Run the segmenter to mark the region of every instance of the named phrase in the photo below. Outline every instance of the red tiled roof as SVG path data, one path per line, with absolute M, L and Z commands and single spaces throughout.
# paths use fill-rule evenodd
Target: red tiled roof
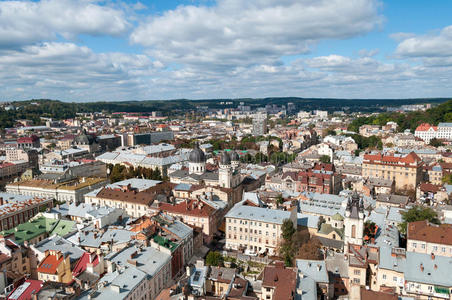
M 372 155 L 370 154 L 365 154 L 364 156 L 364 160 L 367 160 L 373 163 L 401 163 L 410 164 L 421 161 L 421 160 L 417 154 L 413 152 L 408 153 L 405 157 L 399 157 L 391 155 L 382 155 L 381 153 Z
M 32 294 L 37 294 L 40 290 L 42 288 L 43 282 L 39 280 L 34 280 L 28 279 L 9 294 L 7 299 L 10 300 L 27 300 L 32 299 Z M 26 287 L 25 289 L 19 289 L 21 286 Z
M 361 287 L 360 292 L 360 299 L 363 300 L 396 300 L 398 299 L 398 295 L 394 293 L 390 293 L 379 291 L 374 291 L 365 289 L 367 288 Z
M 63 255 L 60 255 L 58 259 L 58 255 L 53 254 L 49 254 L 39 265 L 37 271 L 38 273 L 55 274 L 59 265 L 63 260 L 64 259 Z
M 164 182 L 143 191 L 139 192 L 135 191 L 137 190 L 129 189 L 113 188 L 105 187 L 95 195 L 99 198 L 108 199 L 118 201 L 122 201 L 132 203 L 136 203 L 140 204 L 151 205 L 157 195 L 162 194 L 169 195 L 169 194 L 173 187 L 173 184 L 166 182 Z
M 448 245 L 452 245 L 452 226 L 448 224 L 438 225 L 431 224 L 426 220 L 421 221 L 411 222 L 408 224 L 407 235 L 407 239 L 415 240 L 424 241 L 432 243 Z
M 10 166 L 14 166 L 14 163 L 6 162 L 4 162 L 0 164 L 0 168 L 5 168 Z
M 423 123 L 421 124 L 417 127 L 415 131 L 427 131 L 431 128 L 436 131 L 437 131 L 437 126 L 433 126 L 427 123 Z
M 174 214 L 187 215 L 202 217 L 207 217 L 213 214 L 215 209 L 205 204 L 200 201 L 194 200 L 187 200 L 174 205 L 169 203 L 160 203 L 158 208 L 162 211 Z
M 17 143 L 32 143 L 38 140 L 39 138 L 35 135 L 33 135 L 29 137 L 21 137 L 17 139 Z
M 281 262 L 277 262 L 276 265 L 269 265 L 264 268 L 263 279 L 262 286 L 267 287 L 271 287 L 275 288 L 273 299 L 278 300 L 287 300 L 294 299 L 296 288 L 296 279 L 297 275 L 295 270 L 290 268 L 285 268 Z
M 97 254 L 85 252 L 80 258 L 76 264 L 73 270 L 73 271 L 72 275 L 77 276 L 86 270 L 88 264 L 91 263 L 95 266 L 99 264 L 99 258 Z
M 436 185 L 428 183 L 421 183 L 419 188 L 420 188 L 421 191 L 426 192 L 431 192 L 435 193 L 439 191 L 441 187 L 440 185 Z

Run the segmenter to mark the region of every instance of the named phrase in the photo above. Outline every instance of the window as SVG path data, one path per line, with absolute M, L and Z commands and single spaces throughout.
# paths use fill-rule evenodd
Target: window
M 425 244 L 422 244 L 421 247 L 423 249 L 425 249 Z
M 397 282 L 397 278 L 398 279 L 395 275 L 393 278 L 394 283 L 395 282 Z
M 361 273 L 361 271 L 359 270 L 354 270 L 354 275 L 360 275 Z
M 413 242 L 412 245 L 413 248 L 416 248 L 417 247 L 417 243 Z
M 352 225 L 351 232 L 351 237 L 354 238 L 356 237 L 356 225 Z
M 360 279 L 358 278 L 354 278 L 353 281 L 355 284 L 360 284 Z
M 382 277 L 385 281 L 387 277 L 386 274 L 383 274 Z

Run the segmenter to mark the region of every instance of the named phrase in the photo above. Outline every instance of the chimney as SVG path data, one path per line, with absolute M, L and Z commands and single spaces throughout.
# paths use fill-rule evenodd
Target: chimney
M 422 263 L 421 262 L 420 267 L 421 272 L 425 271 L 424 270 L 424 267 Z
M 431 259 L 434 260 L 435 258 L 435 254 L 433 253 L 431 253 Z
M 0 205 L 4 205 L 4 201 L 3 197 L 0 197 Z
M 436 270 L 438 268 L 437 264 L 434 264 L 434 269 Z

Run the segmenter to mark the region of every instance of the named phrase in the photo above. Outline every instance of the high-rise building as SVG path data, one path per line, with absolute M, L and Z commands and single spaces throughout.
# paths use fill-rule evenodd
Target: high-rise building
M 253 120 L 253 132 L 252 132 L 254 136 L 261 136 L 266 134 L 267 132 L 267 114 L 262 112 L 260 112 L 255 114 L 254 113 Z

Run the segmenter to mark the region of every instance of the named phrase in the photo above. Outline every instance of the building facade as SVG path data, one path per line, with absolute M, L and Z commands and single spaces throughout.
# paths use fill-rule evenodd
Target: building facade
M 401 156 L 378 154 L 373 155 L 369 154 L 364 155 L 362 167 L 362 176 L 365 178 L 378 178 L 392 180 L 395 182 L 395 188 L 403 190 L 414 190 L 417 185 L 421 180 L 422 176 L 422 160 L 413 152 L 412 152 L 405 156 Z

